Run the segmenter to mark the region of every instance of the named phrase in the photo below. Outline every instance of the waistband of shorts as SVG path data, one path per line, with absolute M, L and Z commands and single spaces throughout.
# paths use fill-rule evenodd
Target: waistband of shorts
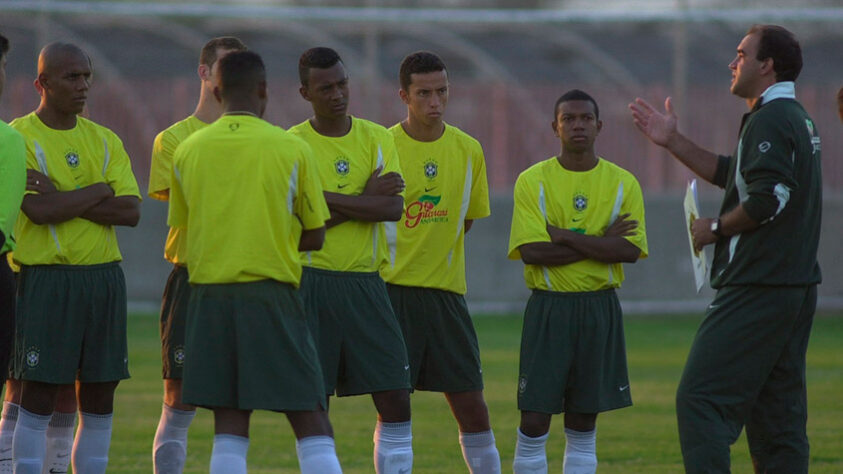
M 615 294 L 615 287 L 601 290 L 580 292 L 562 292 L 537 289 L 533 289 L 532 293 L 537 296 L 560 298 L 572 298 L 595 297 L 603 297 L 610 296 Z
M 47 264 L 43 265 L 21 265 L 21 272 L 25 269 L 50 270 L 71 271 L 95 271 L 119 267 L 120 265 L 120 261 L 114 261 L 105 263 L 86 265 Z
M 291 291 L 297 291 L 296 287 L 292 284 L 288 282 L 284 282 L 273 279 L 264 278 L 257 280 L 241 282 L 211 283 L 190 283 L 191 287 L 196 288 L 204 288 L 208 289 L 223 288 L 240 288 L 259 287 L 263 286 L 268 287 L 275 287 L 288 289 Z
M 325 276 L 343 278 L 380 278 L 378 271 L 368 272 L 342 271 L 324 269 L 307 266 L 303 266 L 301 271 Z

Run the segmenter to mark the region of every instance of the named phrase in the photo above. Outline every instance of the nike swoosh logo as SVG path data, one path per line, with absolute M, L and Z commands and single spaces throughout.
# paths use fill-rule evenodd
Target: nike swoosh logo
M 410 469 L 408 468 L 404 469 L 399 469 L 398 474 L 406 474 L 410 472 Z
M 580 219 L 572 219 L 572 222 L 578 222 L 582 220 L 582 218 L 578 218 Z
M 69 456 L 71 454 L 69 453 L 59 453 L 55 456 L 58 458 L 64 458 Z
M 53 468 L 52 467 L 49 471 L 48 470 L 49 474 L 67 474 L 68 471 L 66 470 L 57 470 Z
M 410 366 L 409 365 L 405 365 L 404 368 L 404 370 L 408 370 Z
M 348 186 L 348 182 L 347 184 L 338 184 L 337 187 L 339 189 L 341 189 L 347 186 Z
M 424 190 L 425 192 L 429 192 L 435 189 L 436 189 L 435 185 L 434 187 L 430 187 L 430 188 L 425 187 Z
M 629 387 L 628 383 L 627 385 L 620 387 L 619 386 L 619 391 L 624 391 L 628 389 Z

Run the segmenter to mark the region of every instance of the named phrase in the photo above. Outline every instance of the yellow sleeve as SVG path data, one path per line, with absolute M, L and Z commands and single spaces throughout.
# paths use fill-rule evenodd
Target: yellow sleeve
M 309 146 L 305 145 L 302 149 L 302 155 L 299 161 L 298 178 L 294 208 L 294 212 L 301 222 L 303 230 L 313 230 L 324 226 L 326 221 L 331 217 L 325 200 L 319 175 L 312 162 L 312 152 Z
M 183 163 L 178 155 L 174 157 L 173 164 L 171 168 L 171 176 L 169 180 L 170 184 L 169 205 L 167 223 L 170 227 L 187 228 L 189 210 L 184 192 L 183 184 L 181 180 L 180 169 Z
M 400 166 L 400 162 L 393 136 L 390 132 L 384 132 L 381 136 L 378 144 L 381 148 L 381 151 L 384 162 L 383 174 L 391 172 L 395 172 L 403 176 Z M 405 195 L 404 191 L 399 193 L 403 200 Z
M 625 237 L 626 239 L 641 250 L 641 254 L 640 258 L 646 258 L 648 255 L 648 246 L 646 234 L 645 213 L 643 197 L 640 186 L 636 179 L 631 174 L 625 185 L 629 186 L 630 192 L 625 194 L 621 207 L 621 214 L 630 214 L 629 219 L 636 220 L 638 225 L 633 235 Z
M 472 165 L 472 184 L 469 205 L 465 218 L 468 219 L 477 219 L 489 216 L 490 212 L 489 194 L 484 155 L 482 149 L 479 144 L 476 144 L 476 149 L 472 151 L 471 155 Z
M 109 148 L 108 152 L 109 156 L 104 175 L 105 182 L 113 189 L 115 196 L 132 196 L 141 197 L 135 177 L 132 170 L 130 159 L 123 146 L 122 141 L 115 135 L 111 135 L 107 141 Z
M 510 235 L 508 255 L 509 259 L 517 260 L 521 258 L 519 247 L 524 244 L 536 242 L 551 242 L 550 237 L 547 231 L 546 211 L 544 209 L 544 192 L 540 181 L 534 184 L 528 182 L 528 178 L 522 174 L 516 182 L 514 194 L 514 204 Z
M 151 158 L 150 171 L 148 190 L 148 195 L 157 200 L 166 201 L 168 198 L 168 191 L 170 187 L 170 181 L 172 170 L 173 157 L 179 142 L 172 134 L 165 130 L 158 134 L 154 140 Z

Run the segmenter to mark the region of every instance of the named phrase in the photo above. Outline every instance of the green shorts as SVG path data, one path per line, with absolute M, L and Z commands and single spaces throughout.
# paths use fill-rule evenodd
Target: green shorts
M 534 290 L 527 304 L 522 331 L 518 391 L 518 410 L 554 414 L 565 412 L 592 414 L 632 405 L 628 375 L 621 308 L 613 289 L 593 292 L 569 293 Z
M 401 325 L 409 355 L 412 387 L 419 390 L 446 392 L 478 391 L 483 389 L 482 372 L 477 337 L 463 296 L 452 292 L 435 289 L 387 284 L 390 300 Z
M 385 285 L 378 273 L 342 272 L 305 267 L 303 271 L 300 291 L 307 313 L 311 332 L 316 340 L 324 377 L 326 393 L 344 396 L 410 388 L 410 374 L 406 348 L 400 326 L 391 306 Z
M 126 287 L 123 273 L 118 262 L 95 265 L 53 265 L 23 266 L 20 271 L 16 316 L 15 379 L 58 384 L 71 384 L 78 380 L 86 383 L 111 382 L 128 378 L 127 323 Z
M 184 403 L 211 408 L 220 407 L 248 410 L 260 409 L 278 411 L 312 411 L 325 404 L 325 394 L 321 369 L 313 340 L 310 334 L 299 294 L 291 285 L 271 280 L 244 283 L 193 285 L 188 310 L 185 345 L 189 356 L 185 357 L 182 399 Z
M 187 311 L 191 288 L 188 282 L 188 272 L 186 267 L 181 265 L 175 265 L 168 279 L 164 290 L 160 315 L 160 332 L 162 347 L 162 373 L 164 379 L 183 379 L 183 367 L 185 356 L 185 327 L 187 316 Z

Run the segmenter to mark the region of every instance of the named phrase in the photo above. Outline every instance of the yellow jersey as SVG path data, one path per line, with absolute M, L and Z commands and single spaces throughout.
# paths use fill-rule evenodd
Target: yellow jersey
M 298 287 L 301 274 L 298 246 L 302 228 L 310 230 L 322 227 L 329 216 L 317 173 L 313 168 L 311 148 L 299 138 L 259 118 L 245 115 L 225 115 L 209 126 L 192 134 L 175 151 L 170 192 L 168 225 L 187 229 L 187 264 L 190 282 L 198 284 L 233 283 L 272 279 Z
M 140 198 L 139 189 L 131 168 L 131 163 L 120 139 L 111 131 L 79 115 L 75 128 L 68 130 L 56 130 L 46 126 L 34 112 L 10 123 L 24 138 L 27 158 L 26 162 L 27 168 L 36 170 L 48 176 L 58 191 L 70 191 L 103 182 L 111 186 L 115 196 L 134 196 Z M 118 246 L 114 226 L 99 224 L 79 217 L 57 224 L 36 225 L 21 211 L 16 224 L 15 231 L 17 245 L 13 260 L 22 265 L 64 264 L 69 265 L 91 265 L 122 260 Z
M 383 127 L 370 121 L 352 117 L 351 130 L 343 137 L 330 137 L 319 134 L 307 120 L 288 130 L 306 141 L 313 151 L 314 163 L 324 190 L 347 195 L 360 195 L 371 175 L 378 167 L 382 167 L 381 175 L 391 172 L 401 173 L 392 135 Z M 337 271 L 374 272 L 389 259 L 385 236 L 387 226 L 394 230 L 395 222 L 370 222 L 350 220 L 327 230 L 324 246 L 321 250 L 302 253 L 302 263 L 307 266 Z
M 154 140 L 151 158 L 150 173 L 148 189 L 148 195 L 154 199 L 161 201 L 168 201 L 172 168 L 173 156 L 178 145 L 194 132 L 210 125 L 191 115 L 159 133 Z M 171 227 L 166 238 L 164 258 L 174 264 L 183 264 L 185 260 L 185 249 L 186 241 L 184 229 Z
M 439 289 L 462 294 L 466 293 L 464 241 L 464 221 L 482 218 L 490 215 L 489 196 L 484 155 L 479 142 L 460 130 L 447 124 L 441 137 L 431 142 L 422 142 L 409 137 L 400 123 L 391 128 L 406 184 L 404 216 L 397 224 L 397 235 L 389 240 L 395 257 L 380 269 L 383 277 L 390 284 Z
M 567 170 L 553 157 L 532 166 L 521 173 L 516 182 L 514 194 L 514 205 L 508 255 L 510 259 L 521 259 L 519 246 L 529 243 L 551 241 L 546 229 L 547 224 L 589 235 L 602 236 L 609 225 L 621 214 L 630 214 L 629 219 L 639 221 L 634 234 L 625 238 L 642 251 L 640 258 L 647 258 L 648 252 L 643 199 L 639 183 L 632 174 L 616 165 L 601 158 L 592 170 L 579 172 Z M 562 292 L 584 292 L 619 287 L 624 279 L 623 266 L 619 263 L 612 264 L 586 259 L 571 264 L 553 266 L 525 265 L 524 276 L 528 288 Z

